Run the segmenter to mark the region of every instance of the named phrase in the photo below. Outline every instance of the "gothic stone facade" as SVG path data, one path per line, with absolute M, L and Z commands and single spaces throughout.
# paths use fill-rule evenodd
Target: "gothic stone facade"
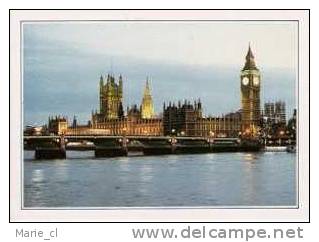
M 99 87 L 100 103 L 100 108 L 99 113 L 95 113 L 94 119 L 99 122 L 100 120 L 109 119 L 115 119 L 122 118 L 124 114 L 123 113 L 123 84 L 122 77 L 120 74 L 119 79 L 117 84 L 115 81 L 115 77 L 112 75 L 108 74 L 107 77 L 100 76 L 100 81 Z M 104 83 L 105 78 L 106 79 L 106 83 Z
M 169 135 L 196 136 L 196 123 L 202 116 L 202 110 L 200 101 L 194 103 L 194 105 L 189 102 L 185 100 L 184 105 L 179 101 L 177 105 L 170 103 L 167 107 L 164 102 L 163 119 L 164 130 L 164 135 Z
M 163 134 L 163 130 L 162 119 L 158 118 L 154 118 L 146 119 L 141 118 L 141 113 L 137 106 L 138 105 L 133 105 L 128 111 L 127 116 L 122 118 L 116 119 L 106 119 L 99 122 L 93 122 L 92 127 L 93 130 L 103 130 L 102 134 L 107 135 L 138 135 L 155 136 L 159 136 Z
M 128 108 L 126 117 L 124 114 L 122 103 L 123 99 L 123 81 L 121 75 L 119 78 L 119 83 L 116 84 L 112 75 L 108 75 L 106 84 L 103 83 L 103 76 L 100 80 L 100 112 L 92 113 L 92 120 L 90 130 L 102 135 L 143 135 L 158 136 L 163 134 L 163 130 L 162 119 L 154 117 L 154 109 L 148 81 L 147 80 L 140 110 L 134 104 L 130 109 Z
M 208 117 L 199 119 L 197 123 L 196 124 L 196 134 L 197 136 L 212 137 L 236 137 L 241 136 L 242 132 L 241 131 L 241 113 L 242 112 L 238 111 L 236 112 L 227 114 L 220 117 Z
M 164 103 L 163 121 L 164 129 L 164 135 L 190 136 L 213 137 L 238 137 L 241 133 L 241 112 L 230 113 L 221 117 L 202 117 L 202 105 L 199 99 L 199 101 L 192 104 L 188 101 L 186 101 L 182 105 L 179 101 L 178 105 L 170 103 L 167 107 Z

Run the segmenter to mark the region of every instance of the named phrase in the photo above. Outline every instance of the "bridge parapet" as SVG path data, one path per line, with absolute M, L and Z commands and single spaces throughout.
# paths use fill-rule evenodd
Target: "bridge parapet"
M 31 137 L 27 135 L 24 139 L 25 149 L 35 149 L 39 154 L 39 150 L 45 150 L 51 152 L 58 150 L 65 153 L 65 149 L 72 149 L 67 144 L 73 142 L 83 144 L 83 148 L 76 150 L 94 150 L 96 157 L 122 156 L 128 154 L 129 150 L 134 151 L 143 151 L 143 153 L 147 155 L 166 154 L 201 153 L 214 152 L 230 152 L 256 150 L 257 152 L 260 148 L 260 146 L 256 140 L 244 140 L 236 138 L 188 137 L 164 136 L 35 136 Z M 89 141 L 90 145 L 85 146 Z

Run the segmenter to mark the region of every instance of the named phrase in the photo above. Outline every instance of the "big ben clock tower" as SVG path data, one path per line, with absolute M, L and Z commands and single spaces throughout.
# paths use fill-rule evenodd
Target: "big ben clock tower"
M 244 136 L 256 136 L 258 130 L 260 119 L 260 72 L 255 63 L 254 57 L 251 48 L 249 44 L 248 54 L 247 52 L 245 65 L 241 71 L 241 96 L 242 118 L 242 132 Z

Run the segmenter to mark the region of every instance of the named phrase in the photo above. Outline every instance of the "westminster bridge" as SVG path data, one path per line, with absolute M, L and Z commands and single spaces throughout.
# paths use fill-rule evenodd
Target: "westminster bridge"
M 45 159 L 66 158 L 66 150 L 95 150 L 95 157 L 104 157 L 127 156 L 129 152 L 139 151 L 146 155 L 179 154 L 206 153 L 215 152 L 228 152 L 251 151 L 259 151 L 261 147 L 259 140 L 250 139 L 230 138 L 194 137 L 160 136 L 117 136 L 71 135 L 59 136 L 24 136 L 24 150 L 35 150 L 35 159 Z

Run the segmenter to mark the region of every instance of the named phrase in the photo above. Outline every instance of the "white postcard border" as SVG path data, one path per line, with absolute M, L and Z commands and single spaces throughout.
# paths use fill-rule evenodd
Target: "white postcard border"
M 169 222 L 175 221 L 183 222 L 309 222 L 309 100 L 309 13 L 305 10 L 12 10 L 10 14 L 10 220 L 14 222 L 84 222 L 136 222 L 140 221 Z M 232 20 L 281 21 L 299 21 L 299 63 L 296 92 L 298 107 L 298 132 L 298 139 L 299 143 L 298 150 L 298 173 L 297 186 L 299 202 L 298 207 L 271 207 L 263 208 L 259 207 L 225 208 L 137 208 L 89 209 L 91 208 L 67 209 L 23 209 L 21 199 L 22 169 L 20 161 L 22 160 L 22 114 L 23 95 L 21 83 L 22 72 L 20 73 L 21 68 L 20 47 L 21 22 L 32 21 L 87 21 L 124 20 L 221 20 L 228 21 Z

